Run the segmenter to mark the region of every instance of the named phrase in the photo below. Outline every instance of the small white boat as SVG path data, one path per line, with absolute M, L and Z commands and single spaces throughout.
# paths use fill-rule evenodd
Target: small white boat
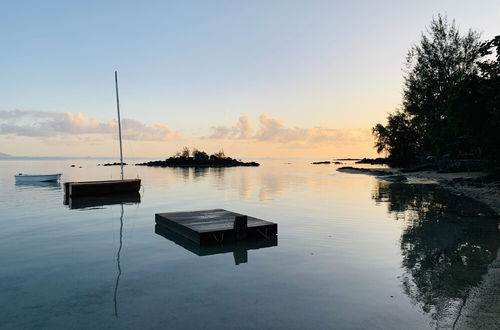
M 59 181 L 62 174 L 34 174 L 36 175 L 30 174 L 24 174 L 20 173 L 16 175 L 15 174 L 15 178 L 16 182 L 51 182 L 55 181 L 55 182 Z

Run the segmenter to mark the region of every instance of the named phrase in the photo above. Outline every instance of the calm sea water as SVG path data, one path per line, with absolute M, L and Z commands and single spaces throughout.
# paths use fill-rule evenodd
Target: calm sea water
M 20 185 L 14 183 L 14 173 L 63 173 L 63 181 L 119 178 L 119 168 L 98 166 L 99 160 L 0 160 L 0 327 L 4 329 L 64 328 L 271 329 L 421 329 L 451 326 L 469 291 L 479 285 L 488 265 L 495 259 L 500 243 L 499 219 L 475 216 L 482 208 L 469 200 L 442 192 L 433 185 L 387 183 L 368 176 L 338 173 L 335 165 L 311 165 L 305 160 L 264 161 L 259 168 L 193 169 L 153 168 L 126 166 L 126 176 L 142 178 L 141 196 L 124 202 L 105 200 L 63 205 L 63 191 L 58 184 Z M 223 208 L 279 223 L 277 242 L 262 243 L 259 249 L 223 247 L 195 251 L 155 232 L 154 213 Z

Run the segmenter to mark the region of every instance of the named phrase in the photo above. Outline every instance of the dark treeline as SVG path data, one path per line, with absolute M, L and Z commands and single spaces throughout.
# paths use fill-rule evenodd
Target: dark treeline
M 500 36 L 484 41 L 477 32 L 470 30 L 462 35 L 454 21 L 450 23 L 446 17 L 439 16 L 433 19 L 419 42 L 410 49 L 406 58 L 406 66 L 404 78 L 403 100 L 400 109 L 388 115 L 386 125 L 378 124 L 373 128 L 377 152 L 387 152 L 390 163 L 402 165 L 415 163 L 430 156 L 453 159 L 476 159 L 490 166 L 498 166 L 500 158 Z

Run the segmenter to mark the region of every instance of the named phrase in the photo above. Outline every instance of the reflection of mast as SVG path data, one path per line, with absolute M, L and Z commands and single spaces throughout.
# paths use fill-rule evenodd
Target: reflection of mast
M 117 298 L 117 294 L 119 282 L 122 272 L 120 262 L 120 255 L 122 247 L 123 227 L 123 217 L 124 213 L 123 204 L 120 204 L 121 208 L 120 222 L 119 243 L 119 248 L 117 254 L 117 264 L 118 274 L 116 280 L 114 292 L 114 306 L 115 316 L 118 317 Z

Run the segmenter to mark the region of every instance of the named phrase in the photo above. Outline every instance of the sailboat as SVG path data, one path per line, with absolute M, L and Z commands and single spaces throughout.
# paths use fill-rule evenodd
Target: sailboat
M 65 195 L 68 197 L 89 196 L 117 194 L 136 193 L 140 191 L 141 179 L 124 179 L 123 162 L 122 137 L 119 101 L 118 86 L 117 71 L 115 71 L 115 84 L 118 119 L 119 140 L 120 154 L 121 180 L 90 181 L 74 182 L 64 182 Z

